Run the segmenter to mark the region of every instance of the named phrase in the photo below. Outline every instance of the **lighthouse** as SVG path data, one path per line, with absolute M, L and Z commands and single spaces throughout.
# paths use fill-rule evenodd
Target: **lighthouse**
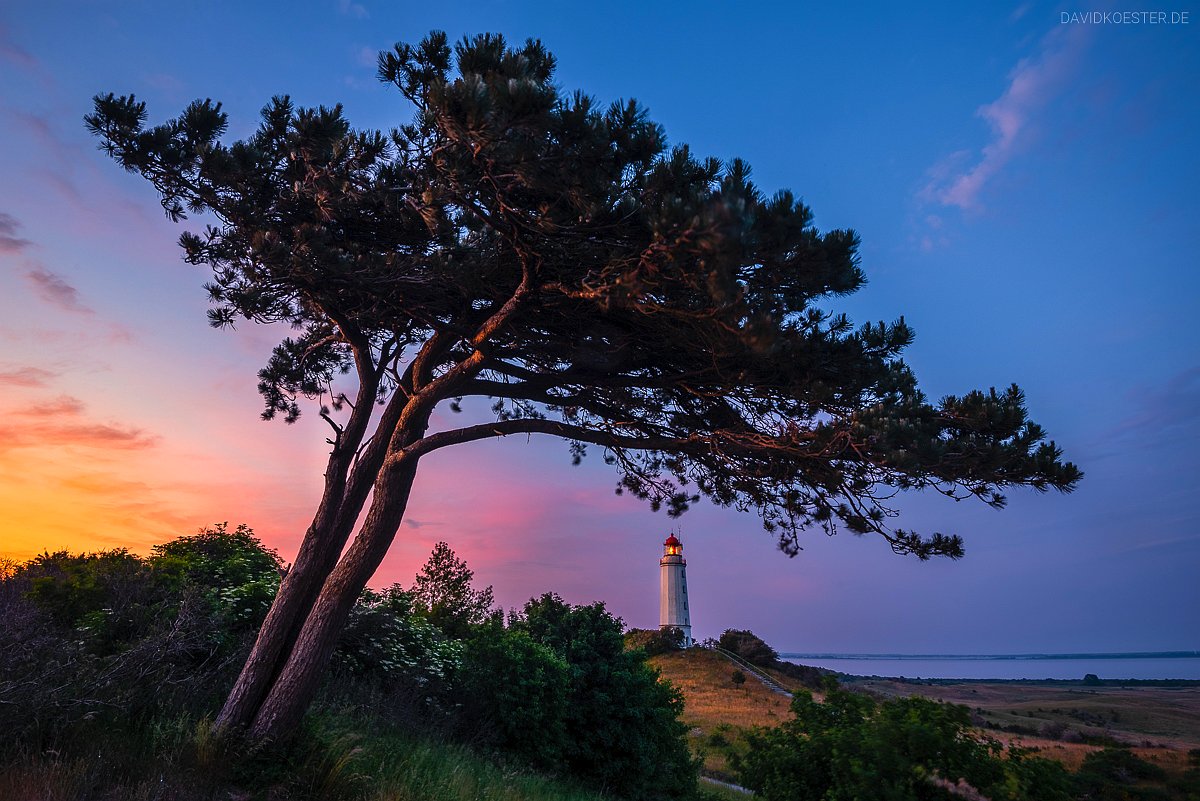
M 686 562 L 682 554 L 682 545 L 679 539 L 672 534 L 664 541 L 664 553 L 660 561 L 660 630 L 673 627 L 681 630 L 683 634 L 683 647 L 690 647 L 693 643 L 691 631 L 686 574 Z

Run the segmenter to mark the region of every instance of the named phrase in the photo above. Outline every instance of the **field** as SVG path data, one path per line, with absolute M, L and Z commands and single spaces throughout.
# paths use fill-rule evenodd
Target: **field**
M 1003 742 L 1038 748 L 1043 755 L 1059 760 L 1071 770 L 1077 769 L 1087 753 L 1116 743 L 1129 744 L 1138 755 L 1176 774 L 1184 769 L 1188 750 L 1200 748 L 1200 682 L 1176 687 L 1133 685 L 1084 686 L 1081 682 L 924 682 L 855 677 L 843 683 L 881 697 L 920 695 L 970 707 L 982 729 Z M 703 757 L 705 774 L 730 779 L 726 743 L 737 749 L 747 727 L 776 725 L 789 717 L 789 698 L 769 690 L 750 676 L 741 688 L 730 680 L 735 666 L 717 652 L 696 649 L 653 657 L 650 661 L 683 693 L 685 700 L 683 719 L 691 728 L 690 739 L 694 751 Z M 772 677 L 786 688 L 797 686 L 786 677 L 772 671 Z
M 1016 682 L 971 682 L 953 683 L 904 681 L 871 678 L 850 680 L 849 685 L 886 697 L 917 694 L 970 707 L 989 732 L 1000 740 L 1039 748 L 1047 756 L 1057 759 L 1075 770 L 1087 752 L 1099 749 L 1105 742 L 1130 744 L 1138 755 L 1171 771 L 1183 769 L 1188 750 L 1200 747 L 1200 683 L 1176 687 L 1129 685 L 1084 686 L 1082 682 L 1060 683 Z

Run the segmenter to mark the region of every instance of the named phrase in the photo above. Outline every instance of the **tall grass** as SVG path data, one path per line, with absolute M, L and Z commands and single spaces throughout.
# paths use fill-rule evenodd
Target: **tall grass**
M 7 801 L 77 801 L 91 798 L 137 801 L 254 801 L 259 798 L 274 801 L 603 801 L 606 796 L 561 780 L 534 774 L 518 767 L 489 760 L 467 748 L 381 727 L 357 716 L 327 710 L 310 717 L 301 733 L 287 749 L 258 753 L 214 738 L 209 720 L 178 719 L 157 721 L 133 731 L 115 728 L 72 739 L 42 751 L 17 750 L 0 767 L 0 799 Z

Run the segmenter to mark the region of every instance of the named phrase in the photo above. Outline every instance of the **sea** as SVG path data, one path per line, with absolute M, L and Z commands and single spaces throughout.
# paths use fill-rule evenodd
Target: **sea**
M 1200 651 L 1177 651 L 1173 652 L 1137 653 L 1022 654 L 960 655 L 857 654 L 815 653 L 780 653 L 782 659 L 801 664 L 825 668 L 850 675 L 934 679 L 993 679 L 998 680 L 1081 679 L 1090 673 L 1102 679 L 1127 680 L 1200 679 Z

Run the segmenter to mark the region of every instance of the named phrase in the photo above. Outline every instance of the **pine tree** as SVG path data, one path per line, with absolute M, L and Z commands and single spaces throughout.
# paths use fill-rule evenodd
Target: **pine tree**
M 420 458 L 440 448 L 509 435 L 547 434 L 568 440 L 576 462 L 595 446 L 619 474 L 619 488 L 678 515 L 699 498 L 758 512 L 785 552 L 796 554 L 805 528 L 878 534 L 899 554 L 960 556 L 963 542 L 955 535 L 923 535 L 895 526 L 888 500 L 901 490 L 925 489 L 1002 506 L 1008 486 L 1070 490 L 1081 474 L 1027 417 L 1020 389 L 977 391 L 929 404 L 899 354 L 913 336 L 903 320 L 853 327 L 846 316 L 823 310 L 829 301 L 863 286 L 853 231 L 817 231 L 810 210 L 787 191 L 766 197 L 751 182 L 748 164 L 697 158 L 683 145 L 668 149 L 663 131 L 634 100 L 602 107 L 584 93 L 564 94 L 553 81 L 555 60 L 538 41 L 511 48 L 500 35 L 479 35 L 452 48 L 438 32 L 415 46 L 401 44 L 380 57 L 380 75 L 416 107 L 412 121 L 389 133 L 352 130 L 340 107 L 304 109 L 279 96 L 264 109 L 259 130 L 245 141 L 223 142 L 228 120 L 217 102 L 197 100 L 177 119 L 148 128 L 145 106 L 132 97 L 98 96 L 86 123 L 118 164 L 152 181 L 171 220 L 207 212 L 214 224 L 180 237 L 186 260 L 212 269 L 210 323 L 226 328 L 239 319 L 293 325 L 259 375 L 266 416 L 295 420 L 308 397 L 332 430 L 324 490 L 300 549 L 217 724 L 270 739 L 295 729 L 358 594 L 383 558 L 401 524 Z M 429 431 L 432 413 L 469 397 L 491 397 L 497 417 L 490 423 Z
M 450 636 L 461 638 L 467 634 L 470 626 L 481 623 L 487 618 L 494 601 L 491 585 L 479 591 L 473 588 L 474 573 L 455 553 L 446 542 L 437 542 L 429 558 L 416 576 L 412 590 L 416 606 L 424 613 L 428 620 Z

